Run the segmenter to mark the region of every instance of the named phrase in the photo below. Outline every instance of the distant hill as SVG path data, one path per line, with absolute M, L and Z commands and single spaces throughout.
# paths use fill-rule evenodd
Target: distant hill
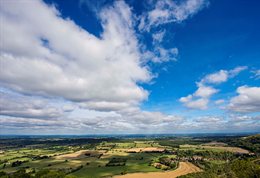
M 256 134 L 256 135 L 249 136 L 240 138 L 239 139 L 235 139 L 235 140 L 231 142 L 236 146 L 244 148 L 249 150 L 258 154 L 260 154 L 260 134 Z
M 260 142 L 260 134 L 258 134 L 254 135 L 241 138 L 245 140 L 246 140 L 246 141 L 251 143 L 254 144 L 259 144 Z

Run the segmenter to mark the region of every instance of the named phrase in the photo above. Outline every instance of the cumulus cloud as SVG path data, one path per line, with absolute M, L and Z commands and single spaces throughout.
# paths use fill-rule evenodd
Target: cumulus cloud
M 186 107 L 193 109 L 200 109 L 202 110 L 207 109 L 207 104 L 208 106 L 209 99 L 205 98 L 193 99 L 187 100 L 187 102 L 184 102 L 183 99 L 184 98 L 186 97 L 183 97 L 179 100 L 182 102 L 183 102 Z
M 245 66 L 239 66 L 231 70 L 221 70 L 215 73 L 210 74 L 204 77 L 200 82 L 201 83 L 215 84 L 219 84 L 225 82 L 229 79 L 234 77 L 240 73 L 241 72 L 247 69 L 249 67 Z
M 1 86 L 22 94 L 14 97 L 5 93 L 1 100 L 1 111 L 0 120 L 2 128 L 47 129 L 65 128 L 91 132 L 102 132 L 118 130 L 135 132 L 139 130 L 147 129 L 153 131 L 158 127 L 175 129 L 183 120 L 182 116 L 166 115 L 158 112 L 142 111 L 138 105 L 148 97 L 148 91 L 144 90 L 138 83 L 149 82 L 153 76 L 142 59 L 144 55 L 139 49 L 140 45 L 135 34 L 131 9 L 124 1 L 116 1 L 112 6 L 108 6 L 98 13 L 103 30 L 99 38 L 80 27 L 71 20 L 62 18 L 60 12 L 53 6 L 49 6 L 41 1 L 32 1 L 25 3 L 18 1 L 9 1 L 2 4 L 0 11 L 1 33 L 4 37 L 0 39 L 0 60 L 1 64 L 0 77 Z M 157 46 L 155 53 L 151 51 L 154 62 L 168 61 L 179 52 L 176 48 L 166 49 L 161 46 Z M 71 101 L 70 104 L 51 104 L 51 100 Z M 153 37 L 158 41 L 162 41 L 163 33 Z M 68 111 L 71 114 L 63 114 Z
M 0 92 L 0 115 L 16 117 L 32 118 L 45 119 L 55 119 L 64 116 L 65 112 L 69 112 L 73 111 L 75 107 L 70 107 L 72 106 L 66 105 L 62 108 L 51 105 L 49 101 L 45 99 L 39 99 L 28 96 L 24 96 L 16 94 L 12 94 L 4 92 Z
M 214 88 L 209 86 L 199 85 L 199 87 L 195 93 L 194 92 L 194 96 L 200 97 L 203 98 L 208 98 L 214 94 L 218 92 L 219 91 Z
M 27 3 L 16 1 L 7 1 L 2 3 L 0 16 L 1 22 L 1 33 L 4 38 L 1 38 L 0 53 L 1 66 L 0 75 L 0 81 L 3 87 L 7 87 L 22 93 L 65 98 L 72 101 L 83 102 L 91 102 L 122 103 L 129 103 L 127 104 L 138 103 L 146 99 L 149 93 L 136 83 L 147 82 L 151 79 L 151 75 L 146 66 L 141 63 L 141 56 L 138 46 L 138 42 L 133 30 L 132 17 L 131 8 L 123 1 L 116 1 L 112 7 L 107 7 L 100 12 L 101 24 L 103 28 L 103 32 L 99 38 L 91 34 L 77 25 L 69 19 L 63 19 L 58 11 L 55 7 L 47 5 L 41 1 L 31 1 Z
M 25 2 L 11 0 L 0 4 L 0 33 L 5 38 L 0 38 L 0 86 L 21 94 L 15 96 L 8 93 L 0 93 L 0 133 L 7 133 L 16 130 L 22 133 L 50 133 L 54 134 L 63 132 L 68 133 L 112 133 L 116 130 L 123 133 L 171 133 L 179 131 L 188 131 L 192 128 L 203 128 L 212 123 L 227 123 L 226 121 L 209 118 L 189 120 L 182 116 L 171 114 L 164 114 L 160 112 L 145 111 L 140 108 L 140 103 L 148 98 L 149 92 L 142 88 L 140 83 L 149 82 L 153 76 L 146 63 L 147 61 L 158 62 L 165 62 L 176 59 L 178 48 L 165 48 L 160 44 L 164 38 L 166 32 L 162 30 L 153 34 L 154 51 L 140 50 L 140 43 L 137 38 L 131 8 L 123 1 L 117 1 L 111 6 L 107 6 L 100 11 L 95 11 L 99 17 L 103 30 L 98 38 L 79 26 L 68 18 L 64 19 L 55 6 L 49 6 L 42 1 L 32 1 Z M 202 0 L 187 0 L 178 2 L 170 1 L 155 1 L 155 7 L 141 17 L 139 27 L 146 25 L 149 30 L 164 24 L 174 22 L 180 22 L 192 16 L 208 3 Z M 187 107 L 197 109 L 206 109 L 211 96 L 219 91 L 213 87 L 207 85 L 221 83 L 238 74 L 244 68 L 236 68 L 236 70 L 227 71 L 223 70 L 213 75 L 209 76 L 197 83 L 198 88 L 194 93 L 180 99 Z
M 225 70 L 220 70 L 219 72 L 208 75 L 202 80 L 202 82 L 211 83 L 219 83 L 226 82 L 228 78 L 228 72 Z
M 218 92 L 219 91 L 214 88 L 209 86 L 205 86 L 200 84 L 199 83 L 198 88 L 194 93 L 194 94 L 186 96 L 187 97 L 182 97 L 178 100 L 181 102 L 187 107 L 193 109 L 199 109 L 203 110 L 208 108 L 209 98 L 214 94 Z
M 260 112 L 260 87 L 254 87 L 244 86 L 240 86 L 242 87 L 238 87 L 236 91 L 237 91 L 238 95 L 230 99 L 229 103 L 227 107 L 228 110 L 238 112 L 245 113 L 256 112 Z
M 247 67 L 245 66 L 240 66 L 228 71 L 226 70 L 221 70 L 217 72 L 210 74 L 209 74 L 204 77 L 198 82 L 196 83 L 198 88 L 194 93 L 189 95 L 185 97 L 182 97 L 178 100 L 181 102 L 188 108 L 195 109 L 199 109 L 203 110 L 208 108 L 208 105 L 210 97 L 216 93 L 220 91 L 211 86 L 207 86 L 210 84 L 219 84 L 225 82 L 230 78 L 234 77 L 240 73 L 242 71 L 247 69 Z M 217 103 L 215 104 L 220 104 L 224 101 L 220 100 L 215 102 Z

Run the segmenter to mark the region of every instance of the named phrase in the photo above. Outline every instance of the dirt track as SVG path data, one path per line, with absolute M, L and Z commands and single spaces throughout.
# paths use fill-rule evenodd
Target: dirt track
M 188 174 L 190 173 L 199 172 L 202 170 L 191 163 L 187 162 L 180 162 L 179 167 L 175 170 L 174 171 L 158 172 L 140 173 L 132 173 L 124 175 L 116 176 L 113 177 L 115 178 L 175 178 L 179 176 Z

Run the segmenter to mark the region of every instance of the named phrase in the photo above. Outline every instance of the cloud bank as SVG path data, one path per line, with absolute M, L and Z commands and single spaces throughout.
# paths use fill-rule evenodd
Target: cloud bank
M 149 91 L 143 88 L 141 84 L 150 82 L 156 76 L 149 67 L 148 63 L 158 64 L 164 62 L 175 61 L 179 52 L 177 48 L 166 48 L 162 45 L 166 32 L 162 27 L 159 31 L 154 29 L 170 23 L 179 23 L 191 17 L 208 5 L 208 1 L 202 0 L 170 1 L 151 1 L 151 7 L 138 18 L 134 15 L 130 6 L 123 1 L 116 1 L 110 6 L 105 6 L 102 10 L 94 9 L 103 28 L 99 38 L 82 28 L 69 18 L 65 19 L 56 7 L 38 0 L 25 2 L 11 0 L 0 4 L 0 34 L 5 38 L 0 38 L 0 90 L 0 114 L 1 134 L 10 131 L 22 134 L 31 133 L 68 134 L 83 133 L 114 133 L 115 129 L 119 133 L 162 133 L 187 132 L 191 129 L 199 129 L 208 125 L 216 132 L 214 122 L 226 129 L 230 127 L 240 127 L 239 123 L 246 123 L 245 129 L 260 127 L 255 122 L 257 117 L 240 115 L 226 118 L 211 116 L 192 118 L 180 115 L 141 110 L 141 104 L 149 98 Z M 179 100 L 187 107 L 195 109 L 207 109 L 211 97 L 219 91 L 215 86 L 226 81 L 247 68 L 245 67 L 238 67 L 232 70 L 223 70 L 206 76 L 197 83 L 197 91 Z M 258 101 L 255 95 L 259 88 L 243 86 L 237 89 L 238 96 L 231 99 L 228 107 L 229 111 L 244 112 L 252 112 L 259 111 Z M 151 37 L 153 45 L 150 49 L 138 38 L 140 34 L 150 31 L 155 31 Z

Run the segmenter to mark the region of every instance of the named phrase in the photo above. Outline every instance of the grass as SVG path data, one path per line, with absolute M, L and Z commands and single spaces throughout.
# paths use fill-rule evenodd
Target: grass
M 37 171 L 43 169 L 48 169 L 63 170 L 67 172 L 82 167 L 82 168 L 70 174 L 82 178 L 94 178 L 117 175 L 123 173 L 146 172 L 155 172 L 162 171 L 161 169 L 157 169 L 153 166 L 149 166 L 151 162 L 158 162 L 159 158 L 163 156 L 166 156 L 170 158 L 174 158 L 177 156 L 164 153 L 127 153 L 126 150 L 133 148 L 162 147 L 172 150 L 176 149 L 175 145 L 169 146 L 172 144 L 177 144 L 173 141 L 162 140 L 163 146 L 159 144 L 161 142 L 141 140 L 137 141 L 131 140 L 124 140 L 126 141 L 104 142 L 90 146 L 90 150 L 105 150 L 100 158 L 96 157 L 82 155 L 82 157 L 68 158 L 62 158 L 58 159 L 53 155 L 57 155 L 69 153 L 73 153 L 80 150 L 84 150 L 82 146 L 57 146 L 48 148 L 36 149 L 25 148 L 13 150 L 9 150 L 0 155 L 0 171 L 13 172 L 21 168 L 34 169 Z M 184 144 L 180 145 L 180 150 L 206 151 L 209 150 L 219 152 L 227 151 L 214 146 L 207 146 L 207 147 L 197 144 L 195 145 L 191 144 Z M 112 158 L 122 158 L 126 159 L 125 166 L 105 166 Z M 16 167 L 11 167 L 11 163 L 18 160 L 21 161 L 27 161 Z M 35 160 L 34 157 L 39 155 L 45 156 L 49 156 L 48 158 Z M 223 161 L 215 160 L 211 162 L 217 164 L 223 164 Z M 3 169 L 4 162 L 9 164 Z M 181 143 L 188 142 L 180 140 Z M 89 145 L 84 145 L 85 149 Z
M 76 172 L 71 174 L 72 175 L 74 175 L 80 178 L 96 178 L 106 176 L 111 176 L 121 174 L 122 172 L 126 173 L 137 172 L 143 171 L 141 172 L 146 172 L 161 171 L 151 166 L 148 166 L 148 163 L 144 161 L 127 161 L 126 165 L 124 166 L 105 167 L 104 163 L 106 162 L 98 161 L 100 162 L 96 162 L 92 163 L 88 166 L 84 166 L 83 168 Z M 100 166 L 102 167 L 97 167 Z
M 183 144 L 185 145 L 180 145 L 181 150 L 188 150 L 199 151 L 203 151 L 207 150 L 219 152 L 227 152 L 225 151 L 232 152 L 236 152 L 247 153 L 248 151 L 241 148 L 236 147 L 218 146 L 197 145 Z

